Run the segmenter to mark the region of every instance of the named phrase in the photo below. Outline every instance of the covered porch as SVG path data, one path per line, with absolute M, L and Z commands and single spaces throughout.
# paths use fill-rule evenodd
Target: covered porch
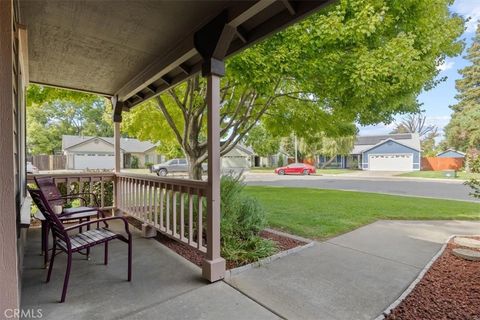
M 104 313 L 106 318 L 114 318 L 115 311 L 100 301 L 120 300 L 124 302 L 119 308 L 134 313 L 142 311 L 131 307 L 135 301 L 144 301 L 139 305 L 146 309 L 152 305 L 202 286 L 201 276 L 210 283 L 222 279 L 225 273 L 225 261 L 220 255 L 220 143 L 219 109 L 220 79 L 225 73 L 224 59 L 333 2 L 328 0 L 310 1 L 175 1 L 167 2 L 137 1 L 124 2 L 96 1 L 90 2 L 7 0 L 0 2 L 0 108 L 0 141 L 2 164 L 0 168 L 0 224 L 3 255 L 0 261 L 0 310 L 32 306 L 52 297 L 47 291 L 59 289 L 53 282 L 47 287 L 41 283 L 43 270 L 36 266 L 38 240 L 38 230 L 28 230 L 30 205 L 26 190 L 28 180 L 25 170 L 25 102 L 27 84 L 32 83 L 103 95 L 111 100 L 115 130 L 115 169 L 113 173 L 62 175 L 54 176 L 58 183 L 71 184 L 99 186 L 103 207 L 119 215 L 130 215 L 144 223 L 146 227 L 194 247 L 206 255 L 201 272 L 152 242 L 136 237 L 134 253 L 134 281 L 130 284 L 122 282 L 117 272 L 122 268 L 122 248 L 112 248 L 112 262 L 108 267 L 94 266 L 95 262 L 77 261 L 71 276 L 79 277 L 76 285 L 72 284 L 72 294 L 85 295 L 89 303 L 78 305 L 83 317 L 88 317 L 88 312 Z M 209 160 L 207 182 L 122 174 L 120 170 L 120 134 L 122 113 L 178 84 L 199 72 L 206 78 L 208 114 L 207 136 Z M 111 200 L 104 199 L 106 185 L 111 185 L 113 191 Z M 144 275 L 137 279 L 136 272 Z
M 59 255 L 55 264 L 53 276 L 49 283 L 44 282 L 46 272 L 42 265 L 42 258 L 40 254 L 40 229 L 29 229 L 23 269 L 22 303 L 20 307 L 24 310 L 41 310 L 42 318 L 54 320 L 71 319 L 219 319 L 227 318 L 234 319 L 256 318 L 276 320 L 276 316 L 263 307 L 223 282 L 210 283 L 201 277 L 201 269 L 153 239 L 143 238 L 138 230 L 131 228 L 134 239 L 133 281 L 128 283 L 125 279 L 127 270 L 127 253 L 125 244 L 119 241 L 111 243 L 109 265 L 103 265 L 103 251 L 101 247 L 92 249 L 90 260 L 86 260 L 83 255 L 74 256 L 73 268 L 70 281 L 71 286 L 66 303 L 61 304 L 57 303 L 62 285 L 66 261 L 65 255 Z M 111 228 L 115 231 L 121 231 L 122 226 L 115 222 Z

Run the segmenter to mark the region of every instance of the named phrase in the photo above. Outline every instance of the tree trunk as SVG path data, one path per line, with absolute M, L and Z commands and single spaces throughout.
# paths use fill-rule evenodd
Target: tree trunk
M 202 164 L 200 163 L 196 163 L 198 158 L 192 155 L 187 155 L 188 162 L 189 166 L 188 170 L 189 179 L 198 180 L 202 180 L 202 175 L 203 171 Z
M 333 156 L 326 162 L 321 166 L 321 169 L 324 169 L 336 159 L 337 155 Z

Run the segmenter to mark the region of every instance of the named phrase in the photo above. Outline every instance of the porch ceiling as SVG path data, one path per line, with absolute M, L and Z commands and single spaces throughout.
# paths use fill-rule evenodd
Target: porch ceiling
M 20 0 L 20 22 L 28 27 L 30 82 L 97 93 L 109 96 L 117 95 L 120 101 L 125 101 L 126 107 L 131 107 L 184 80 L 201 69 L 202 58 L 194 43 L 194 34 L 222 12 L 226 12 L 228 25 L 238 30 L 227 51 L 227 57 L 245 48 L 255 42 L 319 9 L 334 0 L 277 1 L 271 0 L 249 1 L 155 1 L 147 0 L 125 1 L 90 1 Z

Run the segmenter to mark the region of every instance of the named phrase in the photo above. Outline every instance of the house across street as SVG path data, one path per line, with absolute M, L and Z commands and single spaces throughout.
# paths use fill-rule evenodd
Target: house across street
M 420 170 L 421 149 L 419 136 L 415 133 L 405 133 L 403 134 L 394 134 L 371 136 L 358 136 L 352 150 L 348 156 L 338 155 L 330 165 L 340 168 L 355 168 L 372 171 L 409 171 Z M 327 156 L 319 156 L 319 162 L 320 166 L 331 158 Z
M 70 135 L 62 135 L 62 151 L 66 157 L 66 170 L 99 169 L 114 169 L 114 137 L 108 137 L 76 136 Z M 159 164 L 165 161 L 166 157 L 160 154 L 156 151 L 157 145 L 147 141 L 142 141 L 132 138 L 120 138 L 121 168 L 133 168 L 132 164 L 135 158 L 136 158 L 138 168 L 144 168 L 149 164 Z M 233 171 L 238 172 L 248 170 L 251 165 L 251 159 L 253 152 L 251 148 L 239 144 L 220 159 L 223 171 Z
M 62 150 L 67 159 L 66 164 L 66 170 L 71 169 L 75 170 L 84 169 L 114 169 L 114 137 L 100 137 L 82 136 L 62 135 Z M 164 158 L 156 152 L 156 145 L 147 141 L 140 141 L 136 139 L 128 138 L 120 138 L 121 158 L 121 168 L 130 168 L 135 156 L 138 160 L 138 167 L 145 167 L 146 163 L 160 163 Z

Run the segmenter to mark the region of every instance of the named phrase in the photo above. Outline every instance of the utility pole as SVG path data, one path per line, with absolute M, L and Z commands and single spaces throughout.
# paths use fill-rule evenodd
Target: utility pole
M 298 163 L 298 159 L 297 144 L 297 138 L 295 133 L 294 136 L 294 147 L 295 151 L 294 149 L 295 153 L 295 163 Z

